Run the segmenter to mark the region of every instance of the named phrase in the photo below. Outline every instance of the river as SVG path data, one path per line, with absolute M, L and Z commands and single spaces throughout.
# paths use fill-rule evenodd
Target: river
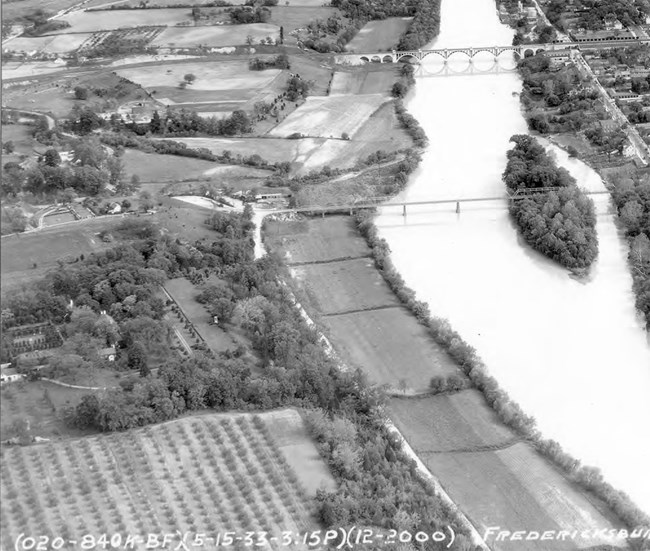
M 420 299 L 427 301 L 436 316 L 447 318 L 464 339 L 474 346 L 500 384 L 535 419 L 544 436 L 559 441 L 565 450 L 586 464 L 600 468 L 606 480 L 627 493 L 646 513 L 650 511 L 650 344 L 635 308 L 631 276 L 626 262 L 627 244 L 616 229 L 609 196 L 595 195 L 599 256 L 586 283 L 571 278 L 567 271 L 533 251 L 521 241 L 508 216 L 505 199 L 484 203 L 464 203 L 458 215 L 453 205 L 412 207 L 405 218 L 394 208 L 383 208 L 376 221 L 381 235 L 389 242 L 395 265 Z M 514 73 L 463 76 L 418 78 L 407 107 L 425 129 L 431 142 L 418 169 L 400 198 L 405 200 L 499 196 L 505 192 L 501 179 L 511 134 L 527 132 L 519 101 L 522 80 Z M 433 44 L 436 48 L 511 44 L 513 31 L 499 22 L 493 0 L 443 0 L 441 33 Z M 584 188 L 591 190 L 604 190 L 600 177 L 583 163 L 570 159 L 562 150 L 546 145 Z M 420 73 L 435 73 L 442 66 L 440 61 L 426 59 Z M 468 63 L 460 57 L 449 63 L 460 72 Z M 487 57 L 476 60 L 479 68 L 488 68 L 492 63 Z M 513 68 L 514 61 L 505 59 L 501 66 Z

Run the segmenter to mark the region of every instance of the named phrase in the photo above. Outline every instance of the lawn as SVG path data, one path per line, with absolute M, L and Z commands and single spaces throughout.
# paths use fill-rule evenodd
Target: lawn
M 25 448 L 6 449 L 2 464 L 2 545 L 9 548 L 20 533 L 50 533 L 66 538 L 80 539 L 83 534 L 126 534 L 205 533 L 213 537 L 227 528 L 243 536 L 246 531 L 267 531 L 277 536 L 282 531 L 302 532 L 319 528 L 315 518 L 315 487 L 321 485 L 333 489 L 332 478 L 309 437 L 296 410 L 286 410 L 265 414 L 204 414 L 124 433 L 98 436 Z M 278 542 L 271 549 L 281 548 Z
M 458 393 L 423 397 L 415 399 L 403 398 L 394 398 L 390 400 L 389 407 L 390 417 L 417 453 L 433 452 L 465 451 L 506 445 L 516 439 L 515 435 L 499 421 L 495 413 L 487 404 L 481 393 L 472 388 Z
M 276 39 L 279 37 L 279 26 L 266 23 L 256 23 L 254 24 L 189 27 L 171 27 L 166 29 L 152 41 L 151 45 L 159 47 L 174 47 L 178 48 L 202 46 L 209 47 L 217 47 L 247 45 L 247 37 L 251 36 L 254 44 L 269 36 Z M 167 10 L 149 10 L 153 11 L 169 11 Z
M 399 42 L 399 39 L 409 26 L 412 18 L 404 17 L 395 17 L 382 20 L 369 22 L 361 28 L 357 34 L 347 45 L 346 50 L 350 52 L 368 53 L 393 50 Z
M 141 182 L 178 182 L 184 180 L 204 178 L 208 179 L 207 173 L 222 165 L 211 161 L 173 155 L 165 155 L 153 153 L 147 153 L 133 149 L 126 149 L 123 156 L 125 172 L 128 178 L 135 174 L 139 177 Z
M 29 382 L 23 381 L 3 386 L 0 392 L 0 441 L 15 436 L 12 430 L 12 425 L 18 420 L 29 420 L 32 435 L 53 439 L 58 439 L 65 436 L 79 436 L 82 432 L 68 428 L 62 420 L 63 411 L 67 407 L 76 405 L 81 397 L 92 392 L 90 391 L 68 388 L 44 381 Z
M 189 24 L 192 20 L 190 8 L 181 8 L 175 9 L 130 10 L 84 11 L 75 11 L 59 19 L 69 23 L 70 27 L 53 32 L 52 34 L 61 34 L 102 31 L 141 26 L 172 26 L 182 23 Z
M 519 443 L 504 450 L 467 453 L 421 453 L 420 456 L 426 465 L 441 482 L 451 499 L 455 501 L 482 534 L 487 527 L 499 526 L 506 530 L 536 530 L 540 532 L 548 530 L 605 530 L 622 527 L 598 511 L 602 504 L 592 502 L 593 498 L 587 496 L 525 443 Z M 497 542 L 493 538 L 486 541 L 493 551 L 571 551 L 624 541 L 601 538 L 560 541 L 527 541 Z M 429 444 L 422 441 L 422 447 Z
M 329 137 L 340 138 L 345 134 L 352 138 L 374 112 L 387 100 L 386 96 L 378 94 L 355 96 L 309 97 L 307 101 L 269 132 L 270 136 L 287 137 L 295 133 L 311 137 Z

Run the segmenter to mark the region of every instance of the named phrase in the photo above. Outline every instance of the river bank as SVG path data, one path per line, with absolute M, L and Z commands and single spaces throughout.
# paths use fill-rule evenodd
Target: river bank
M 480 393 L 474 388 L 455 393 L 419 398 L 391 398 L 387 412 L 420 458 L 471 521 L 480 533 L 492 525 L 508 528 L 543 526 L 549 530 L 608 528 L 616 530 L 620 526 L 603 502 L 582 490 L 545 460 L 531 444 L 501 422 Z M 426 327 L 406 309 L 395 303 L 396 297 L 367 256 L 373 251 L 361 241 L 353 222 L 349 217 L 334 216 L 287 222 L 267 222 L 265 233 L 267 246 L 272 252 L 282 251 L 308 301 L 308 312 L 314 311 L 322 329 L 340 356 L 352 367 L 360 367 L 373 383 L 388 385 L 393 388 L 422 386 L 434 375 L 452 376 L 462 373 L 455 360 L 431 338 Z M 549 551 L 545 542 L 487 542 L 492 549 Z M 585 542 L 554 543 L 554 549 L 573 549 L 586 547 Z M 611 539 L 601 539 L 590 544 L 613 544 Z M 342 302 L 332 303 L 333 296 L 339 297 Z

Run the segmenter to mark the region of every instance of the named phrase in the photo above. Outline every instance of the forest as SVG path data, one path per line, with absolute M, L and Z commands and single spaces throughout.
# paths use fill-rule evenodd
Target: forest
M 589 267 L 597 255 L 598 249 L 595 226 L 596 218 L 593 202 L 576 186 L 575 180 L 563 167 L 557 167 L 555 161 L 533 137 L 526 135 L 513 135 L 510 141 L 515 142 L 515 147 L 507 152 L 508 162 L 502 178 L 510 194 L 526 192 L 530 194 L 524 198 L 511 200 L 510 213 L 528 243 L 534 248 L 569 269 L 583 269 Z M 553 188 L 558 190 L 534 193 L 534 189 Z

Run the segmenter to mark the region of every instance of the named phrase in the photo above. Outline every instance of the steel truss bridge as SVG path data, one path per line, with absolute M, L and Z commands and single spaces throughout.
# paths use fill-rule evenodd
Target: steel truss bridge
M 347 213 L 352 214 L 357 211 L 379 208 L 402 207 L 402 214 L 406 216 L 408 206 L 415 206 L 455 204 L 455 213 L 461 213 L 461 203 L 487 202 L 502 201 L 506 200 L 511 204 L 515 201 L 524 199 L 541 194 L 556 191 L 562 188 L 552 187 L 543 187 L 524 190 L 518 190 L 514 193 L 506 193 L 505 195 L 488 197 L 470 197 L 443 199 L 436 199 L 417 201 L 387 201 L 385 197 L 377 197 L 367 198 L 361 201 L 338 205 L 298 207 L 273 211 L 273 214 L 286 213 L 324 214 Z M 586 195 L 608 195 L 609 191 L 582 191 Z

